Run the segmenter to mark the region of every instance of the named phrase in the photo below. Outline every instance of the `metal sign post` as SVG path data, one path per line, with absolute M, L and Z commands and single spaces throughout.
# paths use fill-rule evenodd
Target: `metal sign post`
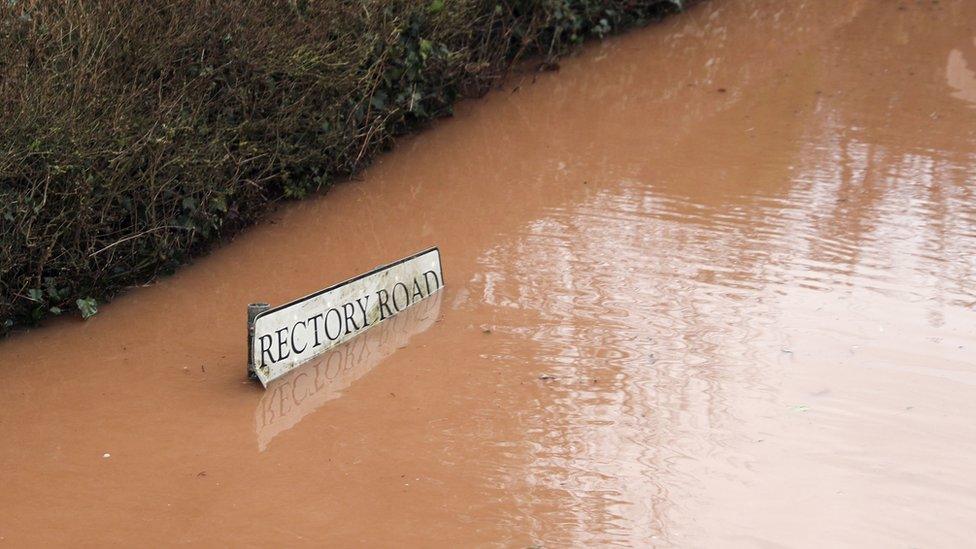
M 247 344 L 248 354 L 247 373 L 250 378 L 256 378 L 253 368 L 254 363 L 253 360 L 254 322 L 255 318 L 261 313 L 270 309 L 269 303 L 259 302 L 248 305 L 247 314 Z

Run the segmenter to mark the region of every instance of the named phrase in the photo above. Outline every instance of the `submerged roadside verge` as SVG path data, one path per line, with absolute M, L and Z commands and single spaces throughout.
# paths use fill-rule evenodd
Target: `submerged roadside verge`
M 14 0 L 0 4 L 0 234 L 0 333 L 75 309 L 88 316 L 112 293 L 169 272 L 216 241 L 257 220 L 268 204 L 283 198 L 302 198 L 360 170 L 395 138 L 445 114 L 458 99 L 483 94 L 512 64 L 527 55 L 538 55 L 546 64 L 585 39 L 649 21 L 681 7 L 680 0 L 607 0 L 360 2 L 291 0 L 262 2 L 186 0 L 156 7 L 132 0 L 109 3 L 58 5 Z

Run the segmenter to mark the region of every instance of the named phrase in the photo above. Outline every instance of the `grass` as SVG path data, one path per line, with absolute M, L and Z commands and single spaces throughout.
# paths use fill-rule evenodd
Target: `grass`
M 484 94 L 518 60 L 534 55 L 545 66 L 585 39 L 649 21 L 680 7 L 675 0 L 342 1 L 174 0 L 169 2 L 0 0 L 0 333 L 67 312 L 95 315 L 98 304 L 124 288 L 164 274 L 260 217 L 274 201 L 303 198 L 359 171 L 397 136 L 419 129 L 434 118 L 449 115 L 457 99 Z

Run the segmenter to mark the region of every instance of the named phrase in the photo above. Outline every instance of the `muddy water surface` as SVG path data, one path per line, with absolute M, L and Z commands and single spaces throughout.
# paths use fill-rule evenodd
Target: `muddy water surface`
M 286 206 L 266 223 L 172 277 L 125 294 L 88 322 L 64 320 L 0 343 L 0 545 L 63 544 L 448 545 L 965 546 L 976 536 L 976 77 L 976 4 L 965 0 L 930 2 L 736 0 L 709 2 L 658 25 L 589 47 L 555 73 L 519 78 L 386 155 L 358 181 L 341 185 L 324 197 Z M 267 391 L 245 379 L 244 315 L 248 301 L 283 302 L 434 244 L 441 246 L 448 286 L 437 300 L 290 375 Z

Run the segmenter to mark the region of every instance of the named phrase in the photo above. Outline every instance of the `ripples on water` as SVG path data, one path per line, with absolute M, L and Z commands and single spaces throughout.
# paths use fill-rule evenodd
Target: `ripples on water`
M 714 452 L 734 431 L 735 411 L 724 398 L 728 391 L 741 391 L 761 400 L 767 388 L 758 370 L 779 363 L 782 350 L 773 339 L 780 295 L 808 292 L 837 293 L 853 288 L 874 291 L 879 299 L 917 302 L 916 313 L 948 307 L 972 308 L 976 300 L 972 258 L 976 257 L 971 190 L 964 184 L 965 167 L 934 156 L 889 154 L 857 143 L 820 144 L 804 156 L 810 162 L 797 168 L 786 196 L 743 196 L 746 206 L 709 208 L 657 193 L 650 182 L 622 181 L 615 188 L 602 190 L 585 203 L 553 210 L 519 230 L 516 237 L 482 254 L 483 278 L 472 281 L 490 306 L 532 311 L 531 322 L 496 327 L 513 337 L 501 341 L 494 358 L 507 364 L 518 360 L 541 375 L 557 396 L 535 417 L 533 483 L 564 489 L 573 502 L 563 520 L 577 534 L 596 542 L 612 539 L 650 539 L 666 530 L 666 503 L 674 500 L 673 487 L 696 484 L 694 479 L 659 478 L 674 471 L 673 462 Z M 534 342 L 534 355 L 524 356 L 524 338 Z
M 629 542 L 667 538 L 672 510 L 702 485 L 678 463 L 718 458 L 748 469 L 748 458 L 722 450 L 743 435 L 731 396 L 777 405 L 777 371 L 791 357 L 786 326 L 835 333 L 839 346 L 858 341 L 855 317 L 897 324 L 910 331 L 918 323 L 939 327 L 947 309 L 971 313 L 976 307 L 976 206 L 973 181 L 976 156 L 966 151 L 939 150 L 881 138 L 849 123 L 854 113 L 834 112 L 825 100 L 817 117 L 797 136 L 788 165 L 777 166 L 784 182 L 770 192 L 754 191 L 746 181 L 717 200 L 684 194 L 681 185 L 663 184 L 618 167 L 607 169 L 614 181 L 590 193 L 584 202 L 550 207 L 536 219 L 508 232 L 505 240 L 481 254 L 482 271 L 466 287 L 498 311 L 492 318 L 519 320 L 495 327 L 503 335 L 490 357 L 500 363 L 537 372 L 554 397 L 536 412 L 528 437 L 534 461 L 526 483 L 563 492 L 566 502 L 557 520 L 567 540 L 584 543 Z M 852 314 L 831 324 L 821 305 L 851 298 Z M 669 175 L 689 173 L 689 166 L 673 166 Z M 709 185 L 685 177 L 683 185 Z M 533 354 L 525 354 L 525 341 L 531 341 Z M 816 320 L 797 323 L 805 313 Z

